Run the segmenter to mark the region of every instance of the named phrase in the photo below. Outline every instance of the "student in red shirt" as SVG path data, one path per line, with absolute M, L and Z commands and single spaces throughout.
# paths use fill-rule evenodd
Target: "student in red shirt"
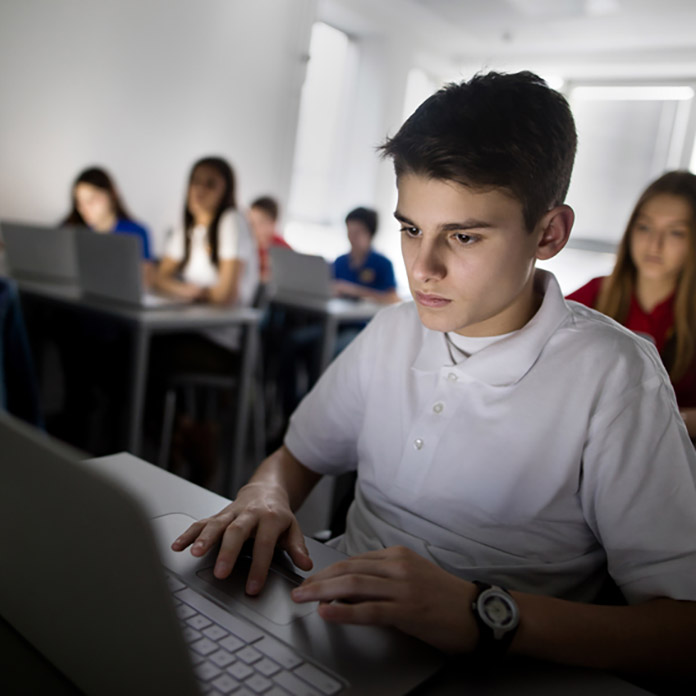
M 682 416 L 692 438 L 696 437 L 696 175 L 686 171 L 673 171 L 665 174 L 649 185 L 636 204 L 618 249 L 616 262 L 612 275 L 594 279 L 567 297 L 605 313 L 633 331 L 647 336 L 654 342 L 670 375 Z
M 248 213 L 248 218 L 257 242 L 260 266 L 260 280 L 265 283 L 269 281 L 271 273 L 269 251 L 270 247 L 277 246 L 288 248 L 291 247 L 277 231 L 278 209 L 278 204 L 276 200 L 268 196 L 263 196 L 253 200 Z

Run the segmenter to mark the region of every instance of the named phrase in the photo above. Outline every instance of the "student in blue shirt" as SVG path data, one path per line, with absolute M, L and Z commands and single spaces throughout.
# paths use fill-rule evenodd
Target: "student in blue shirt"
M 122 356 L 128 352 L 128 335 L 119 325 L 97 314 L 89 315 L 89 321 L 69 314 L 61 317 L 54 329 L 66 385 L 63 409 L 55 422 L 50 424 L 50 430 L 63 439 L 93 454 L 104 454 L 112 452 L 120 446 L 124 424 L 123 407 L 127 378 L 124 372 Z M 146 286 L 151 285 L 154 277 L 154 266 L 148 231 L 133 219 L 124 204 L 111 177 L 104 169 L 93 167 L 83 170 L 76 178 L 71 187 L 71 209 L 62 224 L 85 226 L 99 233 L 128 234 L 141 239 L 143 280 Z
M 377 230 L 378 216 L 376 211 L 363 207 L 358 207 L 347 214 L 345 221 L 351 249 L 349 253 L 338 257 L 333 264 L 334 289 L 337 296 L 367 299 L 386 304 L 391 304 L 399 301 L 393 267 L 390 260 L 372 248 L 372 242 Z
M 150 285 L 153 279 L 154 271 L 149 234 L 146 228 L 134 220 L 125 206 L 112 179 L 104 169 L 92 167 L 81 172 L 74 181 L 71 194 L 71 210 L 62 224 L 82 225 L 101 233 L 129 234 L 138 237 L 141 241 L 144 266 L 144 277 L 146 285 Z

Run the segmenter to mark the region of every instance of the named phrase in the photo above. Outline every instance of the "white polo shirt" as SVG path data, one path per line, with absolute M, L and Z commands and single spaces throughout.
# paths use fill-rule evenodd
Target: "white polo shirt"
M 670 382 L 654 347 L 601 314 L 563 298 L 554 276 L 537 270 L 536 283 L 545 296 L 539 310 L 526 326 L 453 365 L 443 333 L 425 329 L 413 302 L 383 309 L 329 368 L 292 417 L 285 444 L 310 470 L 333 475 L 358 468 L 358 485 L 340 547 L 351 555 L 401 543 L 460 577 L 498 583 L 524 591 L 592 602 L 608 571 L 631 603 L 659 596 L 696 600 L 696 455 L 680 417 Z
M 243 216 L 237 211 L 230 209 L 223 213 L 218 223 L 218 257 L 220 261 L 236 259 L 244 263 L 239 283 L 236 306 L 250 306 L 253 301 L 259 281 L 259 263 L 255 240 Z M 182 280 L 203 287 L 212 287 L 218 282 L 219 272 L 217 266 L 211 260 L 207 226 L 197 225 L 191 231 L 191 241 L 188 260 L 182 271 Z M 185 236 L 183 226 L 178 226 L 173 231 L 166 244 L 164 255 L 178 262 L 184 260 L 185 248 Z M 202 332 L 212 340 L 231 349 L 237 349 L 239 341 L 239 327 L 212 329 Z

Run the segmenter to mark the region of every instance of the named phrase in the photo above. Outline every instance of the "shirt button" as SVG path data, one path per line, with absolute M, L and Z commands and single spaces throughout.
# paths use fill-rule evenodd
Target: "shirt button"
M 433 407 L 433 411 L 438 414 L 442 412 L 444 408 L 444 404 L 441 402 L 436 402 Z
M 452 373 L 449 373 L 447 377 L 449 381 L 455 382 L 458 378 L 456 374 L 451 372 Z
M 414 444 L 415 449 L 419 450 L 423 448 L 424 442 L 421 438 L 419 438 L 415 440 L 413 444 Z

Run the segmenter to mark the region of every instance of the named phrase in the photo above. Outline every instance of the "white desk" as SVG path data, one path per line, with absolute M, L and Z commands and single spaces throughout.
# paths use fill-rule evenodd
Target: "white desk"
M 318 317 L 322 324 L 322 343 L 319 370 L 319 375 L 323 372 L 331 361 L 333 357 L 338 329 L 341 324 L 360 321 L 368 321 L 385 305 L 363 300 L 356 301 L 338 298 L 324 298 L 311 295 L 283 291 L 275 294 L 272 298 L 271 303 L 291 311 Z
M 522 659 L 508 659 L 493 672 L 482 671 L 476 660 L 463 656 L 452 660 L 442 672 L 411 693 L 420 696 L 450 696 L 475 695 L 498 696 L 586 696 L 591 693 L 600 696 L 645 696 L 650 693 L 607 673 Z M 125 453 L 91 460 L 95 467 L 126 488 L 139 499 L 150 516 L 155 517 L 176 509 L 198 518 L 214 514 L 230 501 Z M 167 500 L 152 493 L 167 490 Z M 316 542 L 308 540 L 310 550 Z
M 142 454 L 142 425 L 151 337 L 157 333 L 174 333 L 234 325 L 244 328 L 239 373 L 239 387 L 236 394 L 236 410 L 237 416 L 235 420 L 232 459 L 232 471 L 226 471 L 225 490 L 232 491 L 232 486 L 246 478 L 248 472 L 243 471 L 244 457 L 249 418 L 251 382 L 258 350 L 258 326 L 262 313 L 252 308 L 227 308 L 210 305 L 185 305 L 167 308 L 147 308 L 100 301 L 96 299 L 84 297 L 76 287 L 23 281 L 17 281 L 20 292 L 50 302 L 56 302 L 79 311 L 97 313 L 111 318 L 124 324 L 129 328 L 131 337 L 131 352 L 129 390 L 129 411 L 126 448 L 136 454 Z

